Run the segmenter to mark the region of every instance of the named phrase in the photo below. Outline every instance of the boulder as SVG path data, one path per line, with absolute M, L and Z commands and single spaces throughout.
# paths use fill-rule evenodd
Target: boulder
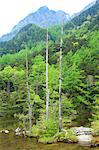
M 7 134 L 10 132 L 7 130 L 4 131 L 6 135 Z
M 80 127 L 74 127 L 73 129 L 77 136 L 80 135 L 92 135 L 92 129 L 91 128 L 87 128 L 82 126 Z
M 15 129 L 15 135 L 18 136 L 22 135 L 21 130 L 19 127 Z
M 85 145 L 83 146 L 87 145 L 85 146 L 90 146 L 92 142 L 93 137 L 91 136 L 93 135 L 81 135 L 77 136 L 80 146 L 81 145 Z
M 17 133 L 21 131 L 21 129 L 19 127 L 15 129 L 15 133 Z
M 1 130 L 0 133 L 3 133 L 8 134 L 10 132 L 7 130 Z
M 1 130 L 0 132 L 3 133 L 8 134 L 10 132 L 7 130 Z
M 91 128 L 87 128 L 82 126 L 80 127 L 74 127 L 73 129 L 76 134 L 78 141 L 78 143 L 81 145 L 85 145 L 83 146 L 87 145 L 85 146 L 90 146 L 93 140 L 93 136 L 92 135 L 93 133 Z
M 24 138 L 29 131 L 26 131 L 24 128 L 23 130 L 18 127 L 18 128 L 15 129 L 15 135 L 18 136 L 24 136 Z
M 22 135 L 22 133 L 20 132 L 16 132 L 15 135 L 18 136 Z

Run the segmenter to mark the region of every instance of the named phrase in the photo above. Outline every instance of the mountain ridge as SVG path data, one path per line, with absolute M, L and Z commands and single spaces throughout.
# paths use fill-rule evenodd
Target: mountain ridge
M 90 8 L 94 5 L 95 5 L 96 1 L 97 0 L 94 0 L 94 1 L 85 6 L 80 12 L 76 13 L 75 13 L 70 17 L 73 18 L 79 15 L 85 11 Z
M 2 36 L 0 39 L 0 41 L 8 41 L 12 39 L 20 30 L 21 29 L 25 26 L 29 24 L 34 24 L 42 28 L 44 28 L 56 25 L 60 25 L 62 21 L 62 16 L 64 16 L 64 22 L 68 22 L 66 21 L 70 20 L 70 18 L 69 14 L 68 14 L 63 11 L 59 10 L 58 11 L 50 10 L 47 6 L 43 6 L 39 8 L 36 12 L 32 13 L 31 13 L 28 15 L 12 28 L 11 32 Z
M 76 14 L 76 16 L 71 18 L 70 18 L 69 14 L 68 14 L 61 10 L 56 11 L 52 10 L 50 10 L 47 6 L 43 6 L 39 8 L 36 12 L 32 13 L 31 13 L 25 17 L 25 18 L 20 21 L 19 22 L 18 24 L 13 27 L 10 33 L 4 35 L 0 38 L 0 42 L 8 41 L 14 38 L 21 29 L 25 26 L 29 24 L 34 24 L 40 27 L 44 28 L 57 25 L 60 25 L 62 21 L 64 15 L 65 17 L 64 23 L 69 22 L 69 21 L 74 22 L 72 23 L 77 25 L 75 26 L 77 26 L 81 25 L 84 20 L 86 20 L 87 16 L 91 14 L 91 16 L 93 16 L 94 10 L 94 6 L 98 8 L 99 0 L 96 0 L 94 1 L 93 2 L 88 4 L 80 13 Z M 36 18 L 36 22 L 33 21 L 33 19 L 35 20 Z M 41 19 L 38 19 L 39 18 Z
M 99 15 L 99 0 L 96 0 L 94 5 L 93 5 L 84 11 L 81 12 L 83 13 L 80 13 L 77 17 L 76 15 L 73 19 L 72 17 L 72 23 L 76 25 L 76 26 L 80 26 L 84 21 L 88 21 L 88 17 L 89 18 L 91 19 L 95 17 L 96 18 L 97 17 L 98 19 Z M 90 19 L 90 21 L 91 21 L 91 20 Z
M 2 42 L 0 42 L 0 54 L 2 55 L 8 53 L 13 53 L 17 51 L 17 52 L 21 50 L 23 45 L 23 43 L 27 45 L 30 49 L 33 45 L 33 43 L 41 42 L 46 40 L 46 30 L 45 28 L 41 28 L 37 26 L 32 24 L 28 24 L 28 25 L 24 27 L 18 32 L 14 38 L 8 41 Z M 64 32 L 67 32 L 72 29 L 78 29 L 82 27 L 83 26 L 87 26 L 87 27 L 91 32 L 91 30 L 95 30 L 99 28 L 99 15 L 98 11 L 99 5 L 99 1 L 97 1 L 92 7 L 82 13 L 78 16 L 74 18 L 65 24 L 64 25 Z M 49 28 L 49 32 L 50 38 L 51 40 L 56 41 L 60 34 L 60 26 L 57 26 Z

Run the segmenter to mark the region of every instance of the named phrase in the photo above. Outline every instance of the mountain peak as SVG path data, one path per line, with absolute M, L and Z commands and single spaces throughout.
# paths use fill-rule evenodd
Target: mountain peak
M 70 20 L 70 18 L 69 14 L 68 14 L 61 10 L 57 11 L 53 10 L 50 10 L 47 6 L 43 6 L 41 7 L 37 10 L 38 11 L 32 13 L 27 16 L 16 25 L 13 28 L 11 32 L 12 33 L 7 34 L 7 36 L 5 35 L 6 36 L 2 36 L 2 38 L 0 40 L 3 41 L 11 40 L 21 29 L 29 24 L 34 24 L 40 27 L 44 28 L 56 25 L 60 25 L 62 21 L 63 16 L 62 18 L 63 14 L 64 15 L 64 19 L 65 23 Z
M 47 6 L 44 6 L 40 7 L 38 11 L 43 12 L 43 13 L 49 11 L 49 8 Z

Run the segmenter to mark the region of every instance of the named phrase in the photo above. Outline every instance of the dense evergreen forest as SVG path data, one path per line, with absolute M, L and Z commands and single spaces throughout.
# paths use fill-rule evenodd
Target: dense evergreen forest
M 31 24 L 23 28 L 11 41 L 5 42 L 0 43 L 0 51 L 1 55 L 0 60 L 0 118 L 14 118 L 18 120 L 21 127 L 29 129 L 30 120 L 32 124 L 31 134 L 37 135 L 41 135 L 41 140 L 45 138 L 51 138 L 57 133 L 59 125 L 58 113 L 59 109 L 59 88 L 60 60 L 60 37 L 63 40 L 62 47 L 62 95 L 61 93 L 62 102 L 61 106 L 62 110 L 62 128 L 67 129 L 71 127 L 78 126 L 88 126 L 94 128 L 99 131 L 99 101 L 98 97 L 99 77 L 99 68 L 98 64 L 99 60 L 98 54 L 99 46 L 99 14 L 92 16 L 87 14 L 86 19 L 82 20 L 76 24 L 77 20 L 75 17 L 70 23 L 64 24 L 63 31 L 63 35 L 61 35 L 61 26 L 52 27 L 48 29 L 48 82 L 49 105 L 48 110 L 48 118 L 46 122 L 46 34 L 46 30 Z

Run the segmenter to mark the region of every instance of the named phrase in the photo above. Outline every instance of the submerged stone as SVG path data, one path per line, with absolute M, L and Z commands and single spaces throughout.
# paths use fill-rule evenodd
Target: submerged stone
M 8 134 L 9 132 L 9 130 L 1 130 L 0 133 L 3 133 Z

